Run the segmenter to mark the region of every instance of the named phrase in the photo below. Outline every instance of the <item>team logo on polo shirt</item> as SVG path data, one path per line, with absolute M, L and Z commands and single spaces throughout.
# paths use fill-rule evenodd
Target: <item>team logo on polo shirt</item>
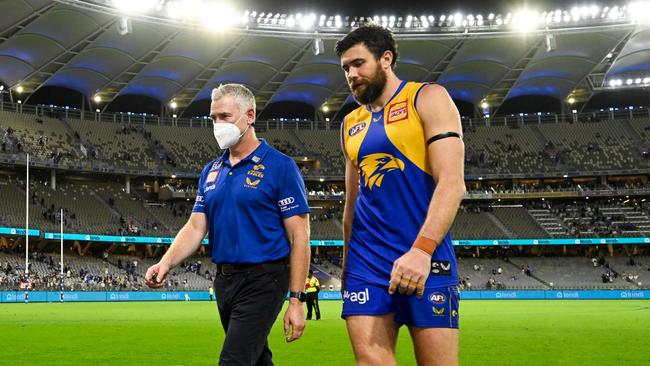
M 216 181 L 219 174 L 219 171 L 217 170 L 215 171 L 211 171 L 208 175 L 206 179 L 206 183 L 211 183 Z
M 244 186 L 247 188 L 251 188 L 256 189 L 258 185 L 264 177 L 264 173 L 262 172 L 266 169 L 264 165 L 260 164 L 253 165 L 253 169 L 251 169 L 247 172 L 247 176 L 245 180 L 246 182 Z
M 256 188 L 256 186 L 260 183 L 261 179 L 253 180 L 249 177 L 246 177 L 246 182 L 245 187 L 250 188 Z
M 407 101 L 401 101 L 403 102 L 398 102 L 390 106 L 388 113 L 387 124 L 394 123 L 408 118 L 408 110 Z
M 434 314 L 434 316 L 444 316 L 445 308 L 438 308 L 434 306 L 433 308 L 432 306 L 432 310 Z
M 222 165 L 222 163 L 221 161 L 218 161 L 214 162 L 210 170 L 212 171 L 220 169 Z

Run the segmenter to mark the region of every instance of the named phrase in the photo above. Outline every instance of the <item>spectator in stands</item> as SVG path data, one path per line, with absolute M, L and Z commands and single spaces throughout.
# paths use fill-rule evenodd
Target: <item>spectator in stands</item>
M 222 156 L 206 165 L 201 175 L 195 206 L 189 219 L 161 260 L 147 271 L 146 282 L 149 287 L 160 288 L 168 272 L 197 250 L 208 232 L 212 259 L 217 265 L 217 273 L 214 284 L 220 318 L 226 334 L 219 361 L 219 365 L 273 365 L 267 338 L 272 326 L 284 303 L 287 291 L 290 290 L 290 302 L 284 318 L 286 339 L 289 343 L 301 337 L 305 322 L 304 310 L 301 302 L 305 296 L 303 289 L 309 263 L 309 211 L 304 184 L 295 162 L 271 147 L 266 141 L 257 139 L 254 126 L 256 115 L 254 95 L 244 86 L 237 84 L 225 84 L 213 90 L 210 114 L 213 121 L 213 132 L 219 146 L 225 150 Z

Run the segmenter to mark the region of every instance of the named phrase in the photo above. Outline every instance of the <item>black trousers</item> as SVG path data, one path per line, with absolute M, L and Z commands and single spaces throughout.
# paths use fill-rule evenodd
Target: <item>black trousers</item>
M 318 300 L 318 292 L 310 292 L 306 294 L 307 296 L 307 314 L 306 318 L 309 320 L 313 319 L 312 318 L 312 309 L 315 310 L 316 319 L 319 320 L 321 317 L 319 305 Z
M 267 338 L 285 300 L 289 285 L 289 269 L 288 264 L 264 264 L 255 268 L 227 275 L 219 274 L 215 277 L 214 288 L 221 322 L 226 335 L 222 348 L 219 360 L 219 366 L 273 366 L 272 353 L 269 347 Z

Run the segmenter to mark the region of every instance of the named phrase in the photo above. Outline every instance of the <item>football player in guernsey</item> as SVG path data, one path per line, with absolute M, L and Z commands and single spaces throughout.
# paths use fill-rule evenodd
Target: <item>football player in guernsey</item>
M 457 264 L 449 231 L 465 192 L 464 173 L 464 147 L 459 113 L 447 91 L 439 85 L 401 81 L 393 71 L 398 56 L 396 43 L 388 29 L 370 25 L 352 31 L 337 43 L 336 50 L 350 90 L 360 106 L 345 117 L 341 127 L 341 143 L 345 161 L 346 200 L 344 210 L 343 310 L 357 365 L 395 365 L 395 350 L 398 331 L 402 325 L 407 326 L 413 342 L 418 365 L 458 365 L 458 344 L 459 304 Z

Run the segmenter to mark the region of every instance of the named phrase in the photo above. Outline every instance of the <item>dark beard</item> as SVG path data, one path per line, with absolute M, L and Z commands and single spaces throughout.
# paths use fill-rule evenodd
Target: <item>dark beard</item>
M 376 72 L 373 78 L 370 79 L 365 83 L 362 84 L 366 87 L 363 91 L 355 91 L 355 89 L 352 89 L 352 94 L 354 98 L 359 104 L 364 105 L 370 104 L 380 97 L 386 84 L 387 78 L 386 72 L 382 69 L 380 64 L 378 64 Z

